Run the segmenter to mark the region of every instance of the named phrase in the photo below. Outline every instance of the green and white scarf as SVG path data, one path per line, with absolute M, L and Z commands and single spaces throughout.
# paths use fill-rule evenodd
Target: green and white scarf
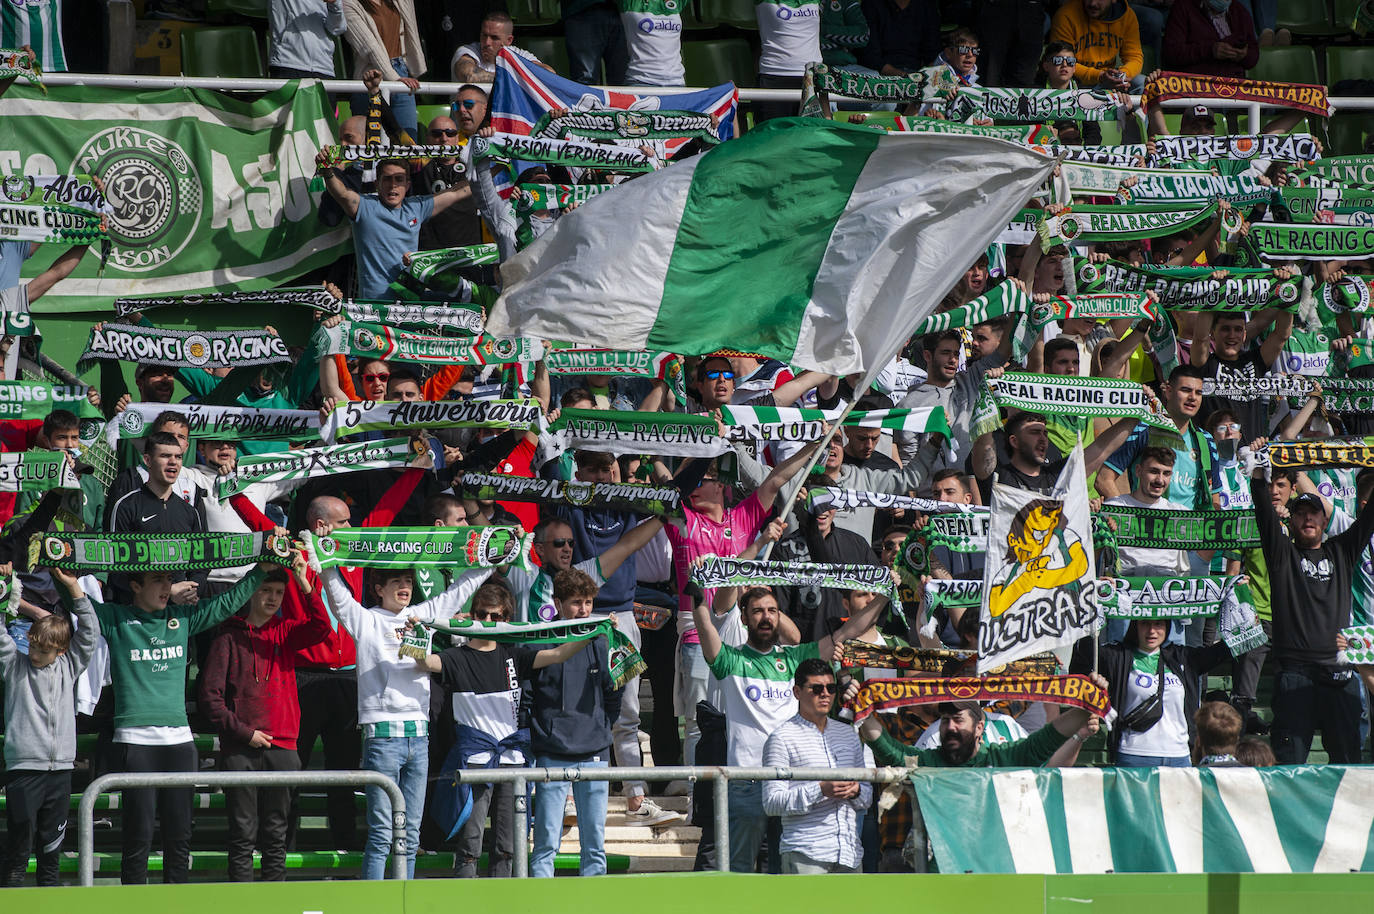
M 1161 135 L 1153 138 L 1157 155 L 1161 160 L 1174 162 L 1224 160 L 1245 160 L 1258 159 L 1289 162 L 1306 162 L 1317 158 L 1320 153 L 1319 146 L 1310 134 L 1262 134 L 1258 135 Z
M 20 79 L 31 85 L 41 89 L 46 96 L 46 89 L 42 83 L 42 74 L 39 62 L 32 54 L 20 50 L 10 49 L 0 49 L 0 80 L 13 79 Z
M 1330 259 L 1359 260 L 1374 258 L 1374 226 L 1282 223 L 1257 222 L 1252 224 L 1250 237 L 1263 257 L 1277 260 Z
M 66 453 L 58 451 L 32 450 L 12 453 L 0 453 L 0 492 L 43 491 L 54 488 L 70 489 L 80 487 L 79 479 L 70 464 L 70 459 Z
M 1064 161 L 1061 165 L 1061 173 L 1073 192 L 1102 196 L 1116 195 L 1120 189 L 1123 181 L 1133 177 L 1142 182 L 1154 177 L 1173 177 L 1178 173 L 1171 169 L 1158 169 L 1099 164 L 1090 162 Z
M 1338 662 L 1352 664 L 1374 664 L 1374 626 L 1367 625 L 1341 629 L 1340 634 L 1346 638 L 1349 643 L 1347 647 L 1338 657 Z
M 320 437 L 329 444 L 339 437 L 368 432 L 396 432 L 417 429 L 448 428 L 480 428 L 529 429 L 539 421 L 543 414 L 537 401 L 530 399 L 493 399 L 460 401 L 362 401 L 338 403 L 326 421 L 319 426 Z
M 863 491 L 837 487 L 822 486 L 809 489 L 806 502 L 809 513 L 818 514 L 831 509 L 842 510 L 865 508 L 910 510 L 922 513 L 973 513 L 979 510 L 977 506 L 939 501 L 895 494 Z
M 887 429 L 919 433 L 939 432 L 947 438 L 951 436 L 943 407 L 889 409 L 885 410 L 851 411 L 846 415 L 842 409 L 824 410 L 783 407 L 757 407 L 726 405 L 720 408 L 721 417 L 727 426 L 727 436 L 729 441 L 810 442 L 818 440 L 824 433 L 823 425 L 843 419 L 843 426 Z
M 517 213 L 526 213 L 561 210 L 573 205 L 584 203 L 599 194 L 613 189 L 617 185 L 606 184 L 567 185 L 563 184 L 527 183 L 517 186 L 512 196 Z
M 627 636 L 620 632 L 612 616 L 535 623 L 497 623 L 455 619 L 447 626 L 430 623 L 419 623 L 422 627 L 453 636 L 494 641 L 499 643 L 523 645 L 540 644 L 554 644 L 576 641 L 590 640 L 605 635 L 608 639 L 611 681 L 614 688 L 622 688 L 632 679 L 646 671 L 646 664 Z M 403 646 L 402 655 L 415 656 Z
M 455 527 L 424 527 L 338 528 L 321 537 L 307 531 L 300 533 L 310 566 L 318 572 L 327 568 L 349 567 L 408 570 L 423 567 L 457 570 L 494 567 L 526 561 L 534 535 L 524 533 L 519 526 L 459 526 Z
M 175 404 L 175 410 L 187 416 L 190 422 L 190 437 L 209 440 L 278 439 L 289 440 L 308 440 L 316 437 L 320 428 L 319 413 L 314 410 L 288 410 L 197 404 Z M 140 438 L 147 434 L 156 417 L 169 409 L 168 403 L 132 403 L 105 426 L 107 442 L 113 448 L 119 439 Z
M 1021 245 L 1028 244 L 1036 240 L 1038 227 L 1044 214 L 1044 210 L 1028 208 L 1023 208 L 1017 214 L 1006 226 L 999 235 L 994 244 L 994 249 L 998 245 Z
M 385 160 L 438 159 L 456 158 L 461 151 L 461 147 L 438 144 L 404 145 L 356 144 L 352 145 L 334 145 L 323 147 L 324 157 L 322 164 L 318 167 L 321 172 L 334 168 L 358 164 L 374 164 Z M 464 171 L 462 160 L 453 163 L 458 172 Z
M 1058 244 L 1070 244 L 1094 241 L 1115 241 L 1147 239 L 1168 235 L 1211 219 L 1216 215 L 1217 207 L 1214 203 L 1197 209 L 1189 209 L 1111 205 L 1075 205 L 1070 210 L 1043 220 L 1038 230 L 1043 252 Z
M 184 368 L 231 368 L 288 363 L 294 361 L 284 341 L 277 335 L 263 331 L 181 331 L 106 323 L 102 326 L 92 328 L 88 344 L 77 364 L 77 373 L 87 372 L 99 359 L 149 363 Z
M 42 420 L 52 412 L 61 409 L 69 411 L 81 418 L 103 418 L 103 414 L 87 398 L 89 387 L 73 385 L 53 385 L 37 381 L 0 381 L 0 420 Z
M 455 332 L 476 336 L 482 333 L 484 326 L 482 307 L 475 305 L 452 302 L 357 300 L 352 299 L 341 302 L 341 311 L 349 321 L 366 324 L 378 324 L 401 328 L 428 330 L 438 334 Z
M 771 586 L 803 586 L 857 590 L 885 594 L 896 604 L 895 586 L 889 567 L 876 565 L 812 563 L 764 560 L 748 560 L 729 557 L 707 556 L 690 570 L 690 580 L 704 588 Z
M 475 136 L 467 143 L 473 160 L 486 157 L 589 168 L 605 171 L 640 173 L 653 171 L 660 167 L 658 159 L 645 155 L 640 149 L 614 145 L 604 145 L 587 142 L 542 138 L 495 132 L 490 138 Z
M 924 592 L 927 615 L 956 608 L 969 608 L 981 605 L 985 588 L 984 582 L 980 578 L 975 580 L 969 579 L 933 579 L 926 582 Z
M 1024 144 L 1038 144 L 1053 141 L 1053 131 L 1043 123 L 1024 126 L 996 126 L 974 125 L 932 117 L 899 117 L 894 120 L 897 131 L 908 132 L 989 136 Z
M 1149 175 L 1119 194 L 1132 203 L 1152 203 L 1182 205 L 1204 205 L 1221 197 L 1238 208 L 1260 203 L 1268 203 L 1272 198 L 1272 187 L 1259 183 L 1259 176 L 1248 172 L 1232 175 L 1218 175 L 1200 171 L 1178 170 L 1171 173 Z
M 1257 378 L 1232 378 L 1222 384 L 1213 379 L 1203 379 L 1203 395 L 1245 402 L 1257 400 L 1266 400 L 1278 397 L 1305 397 L 1316 382 L 1306 376 L 1293 374 L 1264 375 Z
M 1321 379 L 1323 406 L 1330 411 L 1354 413 L 1374 413 L 1374 380 L 1328 377 Z M 1298 396 L 1294 396 L 1291 400 L 1296 401 L 1302 396 L 1306 396 L 1305 392 Z
M 1115 521 L 1117 526 L 1113 536 L 1117 546 L 1192 551 L 1221 549 L 1233 551 L 1261 546 L 1254 512 L 1229 510 L 1182 511 L 1143 508 L 1126 505 L 1104 504 L 1098 513 L 1098 518 Z
M 1287 186 L 1274 189 L 1274 202 L 1287 209 L 1295 221 L 1302 223 L 1316 221 L 1319 214 L 1330 213 L 1334 215 L 1348 216 L 1374 211 L 1374 189 L 1341 187 L 1333 188 L 1306 188 Z
M 983 295 L 965 304 L 943 312 L 931 314 L 914 330 L 914 336 L 971 326 L 1011 314 L 1025 313 L 1031 309 L 1032 298 L 1018 283 L 1005 282 L 996 286 Z
M 720 141 L 710 115 L 699 112 L 683 110 L 621 110 L 615 109 L 575 110 L 563 109 L 561 113 L 545 112 L 534 125 L 529 135 L 536 138 L 568 139 L 572 137 L 595 140 L 662 140 L 678 138 L 695 138 L 714 144 Z
M 1108 618 L 1129 619 L 1166 619 L 1213 615 L 1217 613 L 1227 593 L 1233 589 L 1241 576 L 1214 577 L 1123 576 L 1098 579 L 1098 592 Z
M 716 457 L 730 448 L 728 442 L 719 436 L 717 422 L 710 417 L 676 413 L 618 411 L 587 409 L 564 409 L 548 428 L 546 447 L 551 448 L 550 457 L 565 449 L 575 449 L 601 452 L 689 457 Z
M 1032 144 L 1033 149 L 1070 162 L 1102 165 L 1120 168 L 1153 167 L 1158 163 L 1148 158 L 1144 145 L 1105 146 L 1070 146 L 1050 143 L 1046 144 Z
M 1216 270 L 1210 267 L 1134 267 L 1118 261 L 1092 263 L 1085 258 L 1074 257 L 1074 271 L 1080 287 L 1095 291 L 1132 292 L 1154 291 L 1162 307 L 1187 310 L 1226 311 L 1246 311 L 1273 307 L 1289 310 L 1297 309 L 1301 299 L 1301 279 L 1277 280 L 1270 269 L 1249 269 L 1227 268 L 1223 279 L 1212 278 Z
M 226 499 L 258 483 L 278 482 L 378 469 L 404 468 L 417 454 L 410 439 L 392 439 L 309 448 L 281 452 L 246 455 L 238 459 L 234 472 L 216 479 L 216 494 L 220 500 Z
M 929 553 L 932 548 L 943 547 L 958 554 L 981 554 L 987 551 L 991 519 L 990 508 L 977 508 L 968 512 L 934 514 L 929 517 L 924 528 L 911 530 L 899 551 L 899 569 L 914 577 L 930 574 Z
M 122 317 L 159 308 L 198 308 L 212 305 L 218 312 L 229 313 L 235 306 L 262 304 L 277 306 L 293 306 L 306 307 L 325 314 L 336 314 L 341 312 L 341 302 L 330 291 L 315 287 L 291 287 L 256 291 L 247 291 L 138 298 L 115 298 L 114 305 L 116 315 Z
M 29 556 L 32 565 L 82 572 L 197 571 L 232 567 L 261 562 L 291 565 L 291 538 L 268 532 L 238 533 L 114 533 L 104 532 L 74 533 L 60 532 L 34 535 L 30 541 Z
M 1345 350 L 1345 360 L 1342 366 L 1342 373 L 1357 368 L 1374 365 L 1374 339 L 1364 338 L 1357 338 L 1350 341 Z
M 673 514 L 680 508 L 681 495 L 677 487 L 621 483 L 593 483 L 576 480 L 565 481 L 481 473 L 466 473 L 461 477 L 464 496 L 481 500 L 533 502 L 546 505 L 559 505 L 656 515 Z
M 424 286 L 433 286 L 437 283 L 442 283 L 441 274 L 467 267 L 494 265 L 500 262 L 498 247 L 494 242 L 411 253 L 409 264 L 405 265 L 402 272 Z
M 1091 88 L 1062 89 L 1035 89 L 993 88 L 981 86 L 961 86 L 947 107 L 947 111 L 954 120 L 965 120 L 977 116 L 998 120 L 1028 123 L 1041 123 L 1065 120 L 1080 121 L 1118 120 L 1118 103 L 1114 94 L 1106 90 Z
M 1316 178 L 1345 185 L 1364 186 L 1374 186 L 1374 155 L 1362 154 L 1321 158 L 1312 162 L 1306 168 L 1289 173 L 1298 180 Z
M 11 618 L 18 618 L 20 601 L 23 593 L 22 583 L 17 575 L 11 574 L 0 577 L 0 624 L 5 624 Z
M 1050 415 L 1059 415 L 1113 418 L 1119 417 L 1134 418 L 1154 427 L 1177 433 L 1177 427 L 1157 400 L 1149 396 L 1139 383 L 1124 380 L 1075 377 L 1015 372 L 1009 372 L 998 378 L 985 381 L 999 407 L 1010 407 Z
M 685 372 L 681 358 L 675 354 L 656 350 L 565 349 L 554 349 L 545 353 L 544 362 L 550 375 L 606 375 L 653 378 L 665 381 L 677 401 L 681 403 L 686 401 Z
M 1124 318 L 1135 320 L 1159 320 L 1159 312 L 1146 295 L 1138 293 L 1093 293 L 1073 296 L 1051 296 L 1048 302 L 1033 304 L 1030 313 L 1030 326 L 1037 334 L 1048 324 L 1073 319 L 1106 320 Z
M 0 178 L 0 199 L 11 204 L 46 207 L 53 206 L 78 209 L 96 213 L 112 213 L 113 209 L 90 175 L 80 174 L 56 175 L 38 175 L 16 174 Z
M 870 75 L 832 67 L 822 63 L 807 64 L 803 82 L 802 113 L 807 114 L 809 105 L 814 105 L 819 111 L 819 103 L 811 100 L 818 95 L 837 95 L 858 99 L 893 102 L 931 102 L 945 98 L 957 88 L 944 66 L 926 68 L 901 76 Z
M 317 332 L 317 355 L 343 355 L 366 359 L 379 359 L 418 364 L 449 365 L 493 365 L 538 361 L 543 355 L 543 344 L 536 340 L 520 339 L 511 340 L 488 337 L 458 337 L 433 335 L 366 322 L 343 321 L 332 327 L 321 326 Z
M 71 206 L 13 204 L 0 201 L 0 233 L 6 240 L 61 244 L 88 244 L 108 237 L 106 230 L 102 228 L 102 214 Z

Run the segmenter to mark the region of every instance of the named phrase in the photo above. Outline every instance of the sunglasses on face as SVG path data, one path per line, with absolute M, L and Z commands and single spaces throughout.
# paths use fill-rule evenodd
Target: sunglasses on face
M 438 137 L 443 136 L 451 138 L 457 136 L 459 132 L 457 129 L 443 128 L 435 128 L 430 130 L 430 135 L 433 137 Z
M 735 372 L 731 370 L 709 370 L 704 373 L 705 377 L 710 380 L 727 379 L 735 379 Z
M 544 541 L 546 545 L 551 545 L 556 548 L 565 548 L 573 546 L 574 542 L 572 538 L 560 538 L 556 539 L 551 539 Z
M 960 55 L 970 55 L 976 57 L 980 56 L 981 52 L 981 48 L 977 46 L 960 45 L 955 47 L 955 51 Z
M 899 541 L 892 541 L 890 542 L 885 542 L 880 544 L 879 551 L 882 552 L 895 551 L 900 548 L 901 542 Z
M 1075 56 L 1057 55 L 1051 58 L 1051 63 L 1056 66 L 1075 66 L 1077 62 Z
M 390 374 L 388 373 L 366 373 L 361 376 L 364 383 L 368 383 L 377 382 L 384 383 L 389 380 Z
M 1242 426 L 1238 423 L 1223 423 L 1216 426 L 1214 430 L 1216 433 L 1221 434 L 1227 432 L 1239 432 Z
M 823 694 L 835 695 L 837 688 L 835 683 L 825 683 L 823 684 L 810 684 L 808 688 L 812 694 L 819 696 Z
M 697 484 L 697 489 L 704 485 L 708 483 L 720 483 L 720 479 L 713 477 L 703 477 Z
M 476 107 L 479 101 L 475 99 L 462 99 L 454 104 L 460 105 L 465 109 L 470 110 Z

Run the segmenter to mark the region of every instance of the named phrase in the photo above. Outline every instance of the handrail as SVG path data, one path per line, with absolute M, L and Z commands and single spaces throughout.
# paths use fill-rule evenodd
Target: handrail
M 94 885 L 94 809 L 97 796 L 114 789 L 146 788 L 199 787 L 377 786 L 387 792 L 392 804 L 392 839 L 391 854 L 393 879 L 407 879 L 406 830 L 406 813 L 404 797 L 395 781 L 379 772 L 367 770 L 311 771 L 287 772 L 261 771 L 231 772 L 118 772 L 104 775 L 92 781 L 82 793 L 78 811 L 78 873 L 80 886 Z

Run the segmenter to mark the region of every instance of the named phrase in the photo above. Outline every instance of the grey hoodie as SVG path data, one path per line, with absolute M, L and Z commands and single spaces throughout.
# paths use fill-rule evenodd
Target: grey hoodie
M 76 629 L 67 652 L 43 669 L 35 668 L 4 629 L 0 627 L 0 674 L 5 684 L 5 763 L 9 770 L 36 770 L 47 771 L 73 769 L 76 750 L 74 683 L 90 662 L 100 634 L 99 624 L 90 601 L 84 596 L 73 605 Z

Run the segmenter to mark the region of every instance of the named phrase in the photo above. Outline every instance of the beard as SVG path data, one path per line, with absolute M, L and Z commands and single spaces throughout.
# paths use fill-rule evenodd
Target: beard
M 753 646 L 760 649 L 767 649 L 777 644 L 778 640 L 778 632 L 776 627 L 770 626 L 758 629 L 752 628 L 748 629 L 748 642 Z
M 941 743 L 941 753 L 947 763 L 952 767 L 962 766 L 972 758 L 978 748 L 978 740 L 974 735 L 964 736 L 953 736 L 943 739 Z

